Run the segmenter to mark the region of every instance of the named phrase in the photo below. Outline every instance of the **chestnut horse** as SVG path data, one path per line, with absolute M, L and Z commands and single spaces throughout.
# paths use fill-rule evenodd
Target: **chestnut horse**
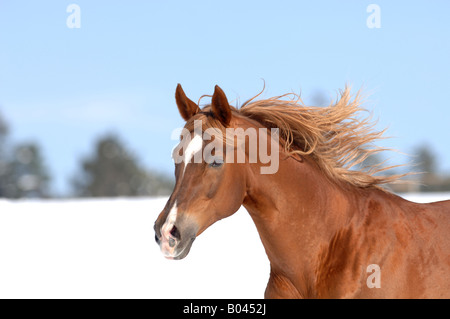
M 202 109 L 185 95 L 179 84 L 176 91 L 176 102 L 189 134 L 183 138 L 175 153 L 183 159 L 175 164 L 176 185 L 165 207 L 155 222 L 155 238 L 166 258 L 181 259 L 187 255 L 195 238 L 214 222 L 231 215 L 244 205 L 256 226 L 271 265 L 270 277 L 265 293 L 265 298 L 450 298 L 450 201 L 421 204 L 410 202 L 382 188 L 382 184 L 391 182 L 398 177 L 376 174 L 385 169 L 375 166 L 364 169 L 354 169 L 368 156 L 380 150 L 371 144 L 384 132 L 375 132 L 369 118 L 359 118 L 361 108 L 358 96 L 352 98 L 346 88 L 336 103 L 326 107 L 307 107 L 298 99 L 288 99 L 284 96 L 261 100 L 251 99 L 239 108 L 231 107 L 224 93 L 217 85 L 210 103 Z M 260 169 L 268 165 L 260 161 L 229 162 L 220 158 L 226 155 L 217 149 L 209 161 L 195 156 L 213 142 L 200 136 L 194 129 L 196 121 L 201 124 L 202 133 L 211 128 L 224 132 L 229 128 L 255 129 L 262 143 L 279 143 L 277 171 L 264 175 Z M 278 128 L 278 140 L 268 133 L 261 133 L 260 128 Z M 224 148 L 225 152 L 236 152 L 237 148 Z M 245 155 L 248 160 L 250 147 L 245 146 Z

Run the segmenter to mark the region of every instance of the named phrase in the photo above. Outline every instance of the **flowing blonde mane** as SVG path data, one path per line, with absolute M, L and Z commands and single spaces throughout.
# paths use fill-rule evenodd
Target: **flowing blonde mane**
M 396 181 L 401 175 L 379 175 L 395 166 L 383 167 L 382 163 L 360 168 L 361 164 L 370 156 L 385 150 L 372 144 L 377 140 L 381 138 L 385 130 L 379 131 L 374 130 L 375 124 L 372 120 L 370 112 L 366 117 L 359 116 L 364 112 L 368 112 L 361 106 L 361 100 L 359 92 L 353 98 L 350 93 L 350 88 L 346 87 L 340 94 L 339 100 L 327 107 L 319 107 L 305 106 L 298 95 L 292 93 L 272 98 L 253 101 L 259 94 L 245 103 L 237 110 L 239 114 L 255 120 L 268 128 L 279 128 L 280 142 L 287 153 L 313 157 L 321 169 L 332 178 L 340 181 L 344 181 L 356 186 L 363 187 L 375 186 Z

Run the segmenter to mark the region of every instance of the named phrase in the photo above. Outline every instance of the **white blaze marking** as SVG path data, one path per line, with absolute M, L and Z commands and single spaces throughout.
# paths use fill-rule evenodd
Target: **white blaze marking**
M 187 165 L 191 160 L 194 155 L 202 149 L 203 144 L 203 140 L 201 136 L 196 134 L 192 140 L 189 143 L 184 153 L 184 168 L 183 175 Z
M 161 228 L 161 233 L 162 237 L 161 242 L 161 250 L 164 256 L 167 257 L 172 257 L 174 256 L 175 248 L 177 247 L 170 247 L 169 242 L 169 238 L 171 237 L 170 232 L 172 229 L 175 223 L 177 216 L 177 205 L 176 200 L 168 215 L 165 222 Z
M 174 258 L 181 253 L 180 251 L 177 255 L 175 251 L 177 245 L 171 248 L 169 242 L 170 238 L 174 239 L 170 233 L 174 226 L 176 221 L 177 215 L 177 202 L 175 201 L 164 223 L 161 228 L 161 235 L 162 235 L 160 247 L 162 252 L 164 256 L 170 259 Z M 184 152 L 184 165 L 183 176 L 186 169 L 188 163 L 190 163 L 195 154 L 202 150 L 203 144 L 203 139 L 201 135 L 195 134 L 193 139 L 189 143 L 186 148 Z M 194 160 L 195 163 L 195 157 Z

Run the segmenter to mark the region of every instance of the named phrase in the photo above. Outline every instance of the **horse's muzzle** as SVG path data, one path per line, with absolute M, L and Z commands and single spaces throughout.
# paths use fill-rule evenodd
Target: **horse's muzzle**
M 173 225 L 171 229 L 167 232 L 162 232 L 160 228 L 159 229 L 155 223 L 155 239 L 156 243 L 160 246 L 161 251 L 164 256 L 169 259 L 179 260 L 185 258 L 188 254 L 195 238 L 195 233 L 189 229 L 184 231 L 179 229 L 176 225 Z

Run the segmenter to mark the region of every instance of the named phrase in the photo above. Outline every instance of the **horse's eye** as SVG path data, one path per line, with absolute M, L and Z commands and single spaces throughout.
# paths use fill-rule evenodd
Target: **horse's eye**
M 211 168 L 212 167 L 219 167 L 223 165 L 223 161 L 218 159 L 216 159 L 211 163 L 209 164 Z

